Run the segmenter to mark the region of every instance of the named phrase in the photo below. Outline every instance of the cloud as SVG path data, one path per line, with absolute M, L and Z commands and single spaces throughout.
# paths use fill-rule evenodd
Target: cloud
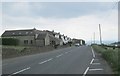
M 111 3 L 113 2 L 72 2 L 74 3 L 69 2 L 65 3 L 67 2 L 42 2 L 44 3 L 40 2 L 6 2 L 8 3 L 4 2 L 3 5 L 3 13 L 7 14 L 11 16 L 27 16 L 39 18 L 40 17 L 46 17 L 61 18 L 71 18 L 81 16 L 88 14 L 91 15 L 89 14 L 94 14 L 98 12 L 105 11 L 107 11 L 111 9 L 114 3 L 115 2 Z
M 35 3 L 37 2 L 29 3 L 18 3 L 14 2 L 12 3 L 7 3 L 3 4 L 3 15 L 2 20 L 3 30 L 1 31 L 1 35 L 5 30 L 22 29 L 30 29 L 35 27 L 40 30 L 54 30 L 58 32 L 61 32 L 61 34 L 64 34 L 72 38 L 79 38 L 84 39 L 88 41 L 92 39 L 90 38 L 93 38 L 93 34 L 95 31 L 96 36 L 96 40 L 99 40 L 99 34 L 98 25 L 101 24 L 102 30 L 102 34 L 103 40 L 116 40 L 117 42 L 118 34 L 118 12 L 116 8 L 114 9 L 110 9 L 111 5 L 115 3 L 97 3 L 97 4 L 93 2 L 93 3 L 54 3 Z M 80 4 L 82 5 L 79 5 Z
M 62 32 L 60 33 L 63 34 L 70 36 L 69 37 L 75 38 L 73 37 L 77 38 L 81 38 L 87 40 L 91 40 L 91 36 L 92 38 L 94 31 L 96 34 L 96 40 L 100 39 L 99 38 L 99 36 L 98 25 L 101 24 L 102 30 L 102 35 L 104 40 L 116 40 L 117 38 L 118 32 L 117 28 L 118 30 L 117 23 L 117 10 L 112 10 L 114 11 L 109 11 L 109 13 L 107 13 L 108 14 L 110 15 L 104 18 L 106 19 L 103 19 L 105 15 L 106 15 L 106 13 L 105 11 L 103 14 L 104 16 L 102 17 L 101 18 L 101 14 L 96 15 L 92 15 L 80 16 L 79 17 L 66 19 L 67 18 L 46 18 L 42 17 L 38 18 L 26 17 L 12 17 L 7 15 L 3 15 L 3 25 L 4 29 L 18 29 L 33 28 L 35 27 L 40 30 L 46 30 L 46 29 L 50 30 L 54 30 L 58 32 Z
M 47 0 L 0 0 L 3 2 L 111 2 L 120 1 L 118 0 L 49 0 L 51 1 Z

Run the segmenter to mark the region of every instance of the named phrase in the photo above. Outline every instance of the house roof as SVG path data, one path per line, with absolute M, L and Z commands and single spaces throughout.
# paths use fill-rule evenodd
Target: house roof
M 15 36 L 26 36 L 27 35 L 28 36 L 32 36 L 36 34 L 34 33 L 39 33 L 41 31 L 34 29 L 29 29 L 25 30 L 6 30 L 2 35 L 2 37 Z
M 48 33 L 49 38 L 52 40 L 57 41 L 61 41 L 61 39 L 55 38 L 53 34 L 56 32 L 50 31 L 46 31 L 36 30 L 35 28 L 33 29 L 19 30 L 6 30 L 2 35 L 2 37 L 6 37 L 19 36 L 35 36 L 36 39 L 45 39 L 45 38 L 47 35 Z
M 39 33 L 37 39 L 45 39 L 45 38 L 47 35 L 48 34 L 44 32 L 40 32 L 42 33 Z

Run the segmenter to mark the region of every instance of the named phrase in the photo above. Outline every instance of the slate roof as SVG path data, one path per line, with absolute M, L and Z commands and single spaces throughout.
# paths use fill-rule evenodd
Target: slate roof
M 55 34 L 51 31 L 44 31 L 36 30 L 34 27 L 34 29 L 20 30 L 6 30 L 2 35 L 2 37 L 6 37 L 19 36 L 35 36 L 37 40 L 38 39 L 45 39 L 45 38 L 47 35 L 48 33 L 48 35 L 51 40 L 60 41 L 60 39 L 56 38 L 55 38 L 53 34 Z M 36 37 L 36 35 L 37 35 L 37 36 Z
M 50 34 L 48 31 L 42 31 L 34 29 L 28 29 L 26 30 L 6 30 L 2 35 L 2 37 L 6 37 L 17 36 L 36 36 L 37 33 L 38 37 L 37 35 L 36 39 L 45 39 L 45 38 L 47 35 L 47 33 Z M 51 33 L 51 35 L 52 35 L 52 34 Z
M 39 33 L 39 34 L 37 38 L 38 39 L 46 39 L 44 38 L 48 35 L 46 34 L 48 33 L 43 32 Z
M 30 36 L 34 36 L 36 32 L 37 33 L 41 32 L 35 29 L 28 29 L 26 30 L 6 30 L 2 35 L 2 37 L 15 36 L 27 36 L 25 35 Z

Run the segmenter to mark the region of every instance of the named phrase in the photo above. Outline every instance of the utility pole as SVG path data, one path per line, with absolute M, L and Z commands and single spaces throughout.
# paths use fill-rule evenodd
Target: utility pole
M 95 31 L 93 35 L 94 35 L 94 45 L 95 43 Z
M 92 44 L 92 36 L 91 38 L 91 46 Z
M 101 25 L 99 23 L 99 27 L 100 39 L 100 44 L 102 44 L 102 40 L 101 31 Z

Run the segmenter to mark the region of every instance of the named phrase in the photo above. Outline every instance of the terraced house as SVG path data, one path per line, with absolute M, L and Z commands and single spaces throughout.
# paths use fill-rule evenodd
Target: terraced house
M 45 31 L 37 30 L 35 28 L 33 29 L 19 30 L 6 30 L 2 35 L 3 38 L 15 38 L 19 40 L 19 45 L 24 46 L 44 46 L 55 45 L 57 45 L 55 44 L 60 45 L 61 39 L 54 37 L 53 32 L 51 31 L 43 30 Z

